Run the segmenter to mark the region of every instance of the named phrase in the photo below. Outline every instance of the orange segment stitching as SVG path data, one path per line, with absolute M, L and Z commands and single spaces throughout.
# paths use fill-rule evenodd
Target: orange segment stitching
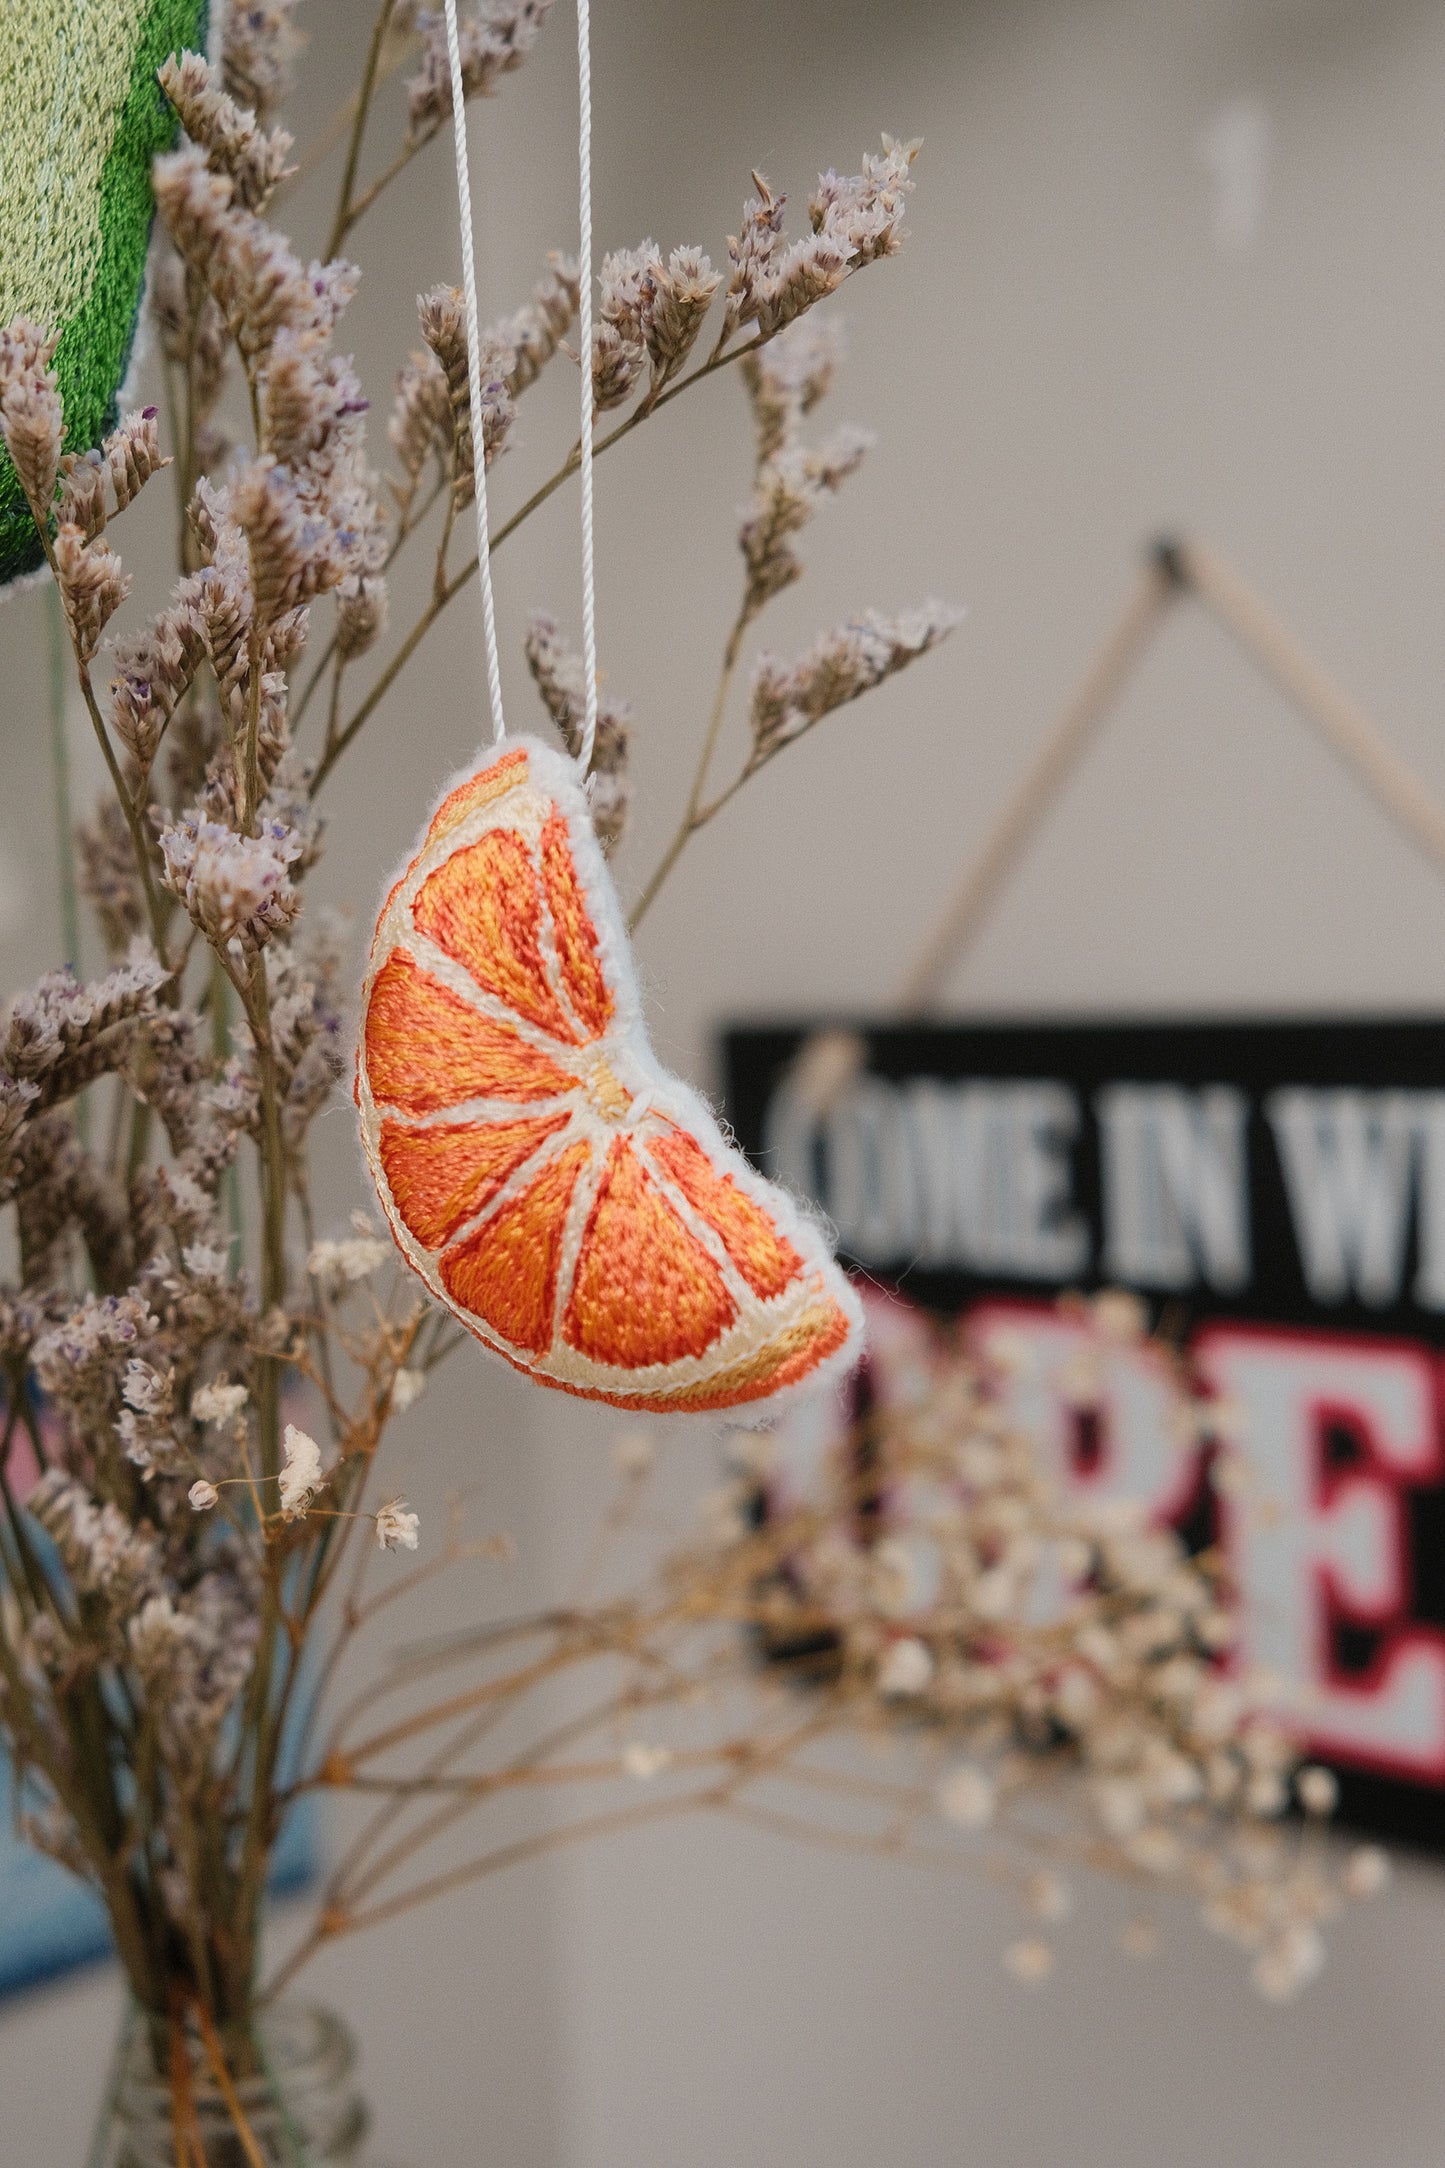
M 452 853 L 426 880 L 412 904 L 416 927 L 467 970 L 478 985 L 536 1026 L 575 1045 L 578 1035 L 566 1017 L 547 978 L 541 950 L 542 912 L 535 867 L 523 839 L 512 829 L 499 829 Z
M 476 1122 L 414 1130 L 390 1119 L 382 1125 L 379 1148 L 382 1165 L 398 1211 L 413 1236 L 428 1250 L 437 1250 L 495 1196 L 510 1176 L 549 1138 L 568 1126 L 572 1116 L 564 1112 L 548 1118 L 496 1123 Z
M 411 1113 L 431 1113 L 480 1096 L 522 1102 L 559 1095 L 573 1089 L 574 1078 L 511 1030 L 477 1014 L 453 991 L 418 965 L 406 950 L 396 950 L 387 958 L 374 983 L 366 1017 L 365 1042 L 368 1077 L 374 1097 Z
M 612 1145 L 582 1241 L 562 1330 L 567 1343 L 592 1360 L 630 1369 L 701 1355 L 736 1318 L 736 1307 L 718 1268 L 655 1185 L 626 1138 L 620 1138 Z
M 551 1344 L 560 1258 L 568 1208 L 578 1178 L 590 1155 L 590 1147 L 580 1142 L 560 1153 L 522 1194 L 502 1207 L 491 1221 L 443 1256 L 440 1269 L 443 1284 L 459 1306 L 484 1322 L 514 1346 L 538 1356 Z
M 614 1001 L 602 970 L 597 940 L 586 897 L 579 880 L 564 819 L 554 812 L 544 826 L 541 841 L 542 873 L 552 915 L 558 956 L 566 992 L 575 1012 L 593 1037 L 602 1035 L 614 1013 Z
M 449 793 L 438 808 L 427 830 L 423 848 L 452 830 L 474 810 L 498 799 L 525 777 L 527 761 L 526 748 L 518 747 L 506 753 L 479 773 L 468 778 Z
M 756 1294 L 766 1300 L 779 1294 L 803 1271 L 803 1263 L 794 1247 L 778 1232 L 769 1215 L 728 1176 L 720 1174 L 697 1141 L 686 1131 L 674 1127 L 666 1134 L 647 1138 L 647 1151 L 695 1209 L 718 1234 L 735 1266 Z

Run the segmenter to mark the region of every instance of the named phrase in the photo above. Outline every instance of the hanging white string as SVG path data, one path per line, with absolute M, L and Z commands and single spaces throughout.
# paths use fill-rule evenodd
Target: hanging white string
M 579 129 L 580 399 L 579 452 L 581 502 L 584 722 L 577 767 L 584 780 L 591 768 L 598 718 L 594 545 L 593 453 L 594 404 L 591 360 L 593 330 L 592 269 L 590 0 L 578 0 Z M 484 450 L 480 344 L 464 91 L 456 0 L 444 0 L 452 94 L 455 154 L 459 201 L 478 550 L 493 739 L 500 743 L 505 733 L 492 579 Z
M 485 635 L 490 710 L 494 743 L 501 743 L 505 731 L 492 578 L 486 480 L 480 345 L 481 341 L 475 271 L 471 188 L 468 158 L 466 112 L 456 0 L 444 0 L 452 95 L 456 173 L 458 186 L 469 385 L 469 408 L 473 461 L 479 571 Z
M 590 769 L 597 727 L 598 705 L 594 567 L 593 465 L 592 284 L 591 129 L 590 0 L 577 0 L 579 87 L 579 322 L 581 366 L 580 422 L 579 435 L 581 516 L 584 695 L 584 728 L 577 762 L 584 781 Z

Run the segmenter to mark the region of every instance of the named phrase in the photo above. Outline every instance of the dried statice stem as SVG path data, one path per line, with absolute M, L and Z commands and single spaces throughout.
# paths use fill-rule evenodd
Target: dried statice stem
M 409 127 L 401 148 L 375 178 L 358 193 L 356 186 L 361 146 L 377 85 L 384 71 L 388 40 L 403 11 L 393 0 L 382 0 L 368 49 L 363 78 L 352 115 L 346 164 L 327 253 L 334 254 L 366 211 L 440 131 L 451 114 L 451 86 L 444 18 L 439 11 L 407 10 L 422 41 L 422 68 L 408 83 Z M 530 53 L 553 0 L 486 0 L 476 13 L 459 24 L 465 98 L 494 95 L 502 77 L 516 70 Z
M 931 600 L 913 611 L 891 619 L 871 610 L 822 636 L 809 651 L 790 666 L 767 654 L 758 656 L 750 698 L 752 743 L 747 772 L 753 772 L 827 714 L 857 698 L 938 645 L 961 622 L 962 611 Z
M 622 840 L 632 793 L 629 769 L 629 748 L 634 716 L 626 702 L 600 697 L 587 790 L 593 825 L 605 855 L 611 857 Z M 546 708 L 574 759 L 580 755 L 585 721 L 585 677 L 582 657 L 566 645 L 554 620 L 538 612 L 529 621 L 525 644 L 527 663 Z

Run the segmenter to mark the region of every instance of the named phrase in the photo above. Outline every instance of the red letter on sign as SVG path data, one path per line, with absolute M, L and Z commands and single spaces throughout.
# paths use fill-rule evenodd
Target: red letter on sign
M 1254 1480 L 1222 1499 L 1226 1547 L 1239 1584 L 1243 1663 L 1266 1668 L 1306 1697 L 1302 1715 L 1316 1750 L 1375 1770 L 1445 1778 L 1445 1635 L 1411 1624 L 1404 1486 L 1439 1481 L 1444 1463 L 1436 1363 L 1425 1350 L 1408 1344 L 1223 1325 L 1202 1331 L 1195 1347 L 1201 1374 L 1240 1413 L 1240 1445 Z M 1366 1672 L 1342 1671 L 1332 1658 L 1332 1628 L 1347 1622 L 1380 1633 L 1379 1651 Z M 1349 1432 L 1358 1457 L 1340 1472 L 1326 1463 L 1326 1433 L 1334 1425 Z
M 1002 1402 L 1008 1416 L 1033 1443 L 1046 1475 L 1067 1499 L 1083 1503 L 1135 1502 L 1153 1522 L 1170 1520 L 1188 1504 L 1197 1480 L 1198 1449 L 1182 1443 L 1171 1418 L 1176 1403 L 1167 1368 L 1153 1344 L 1108 1346 L 1082 1322 L 1050 1304 L 1000 1301 L 982 1303 L 966 1314 L 970 1344 L 985 1359 L 1007 1350 L 999 1363 Z M 1085 1355 L 1097 1358 L 1096 1401 L 1098 1455 L 1088 1467 L 1079 1466 L 1074 1449 L 1076 1425 L 1070 1390 L 1070 1372 Z

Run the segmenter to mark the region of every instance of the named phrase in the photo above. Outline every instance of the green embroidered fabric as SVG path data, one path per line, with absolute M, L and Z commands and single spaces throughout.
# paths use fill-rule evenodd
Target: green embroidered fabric
M 142 295 L 152 215 L 150 161 L 175 139 L 175 117 L 156 80 L 158 67 L 172 51 L 204 49 L 207 0 L 5 0 L 0 7 L 0 78 L 7 100 L 6 125 L 0 133 L 0 325 L 22 315 L 60 334 L 55 363 L 66 419 L 66 449 L 83 451 L 97 444 L 117 419 L 117 399 L 129 362 Z M 0 448 L 0 585 L 34 568 L 43 556 L 11 461 Z

